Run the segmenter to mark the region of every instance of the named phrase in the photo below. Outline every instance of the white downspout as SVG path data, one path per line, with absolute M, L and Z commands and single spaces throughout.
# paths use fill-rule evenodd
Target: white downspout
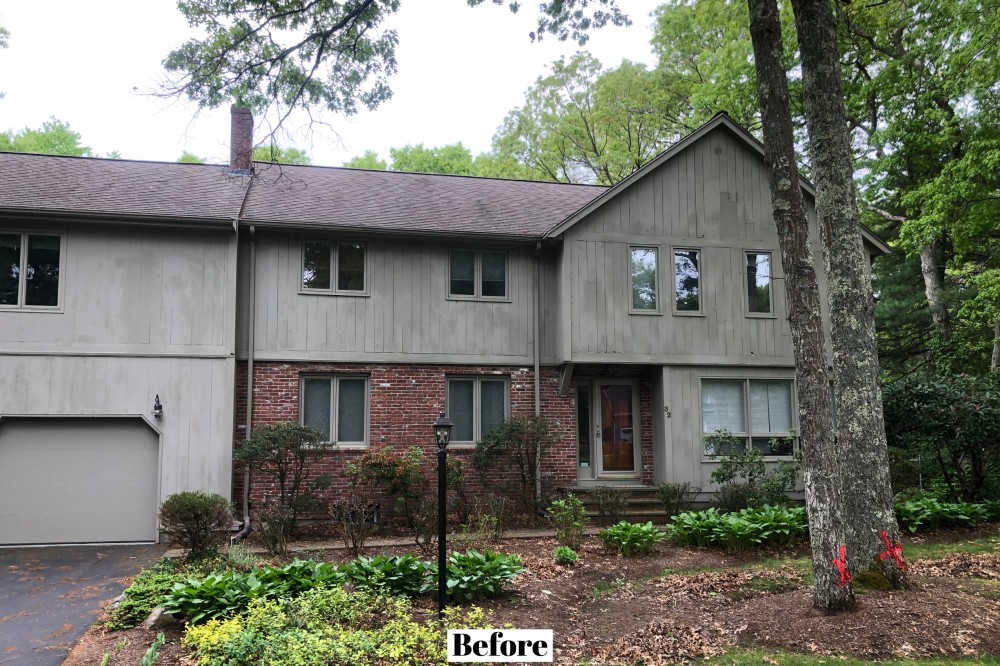
M 251 225 L 249 229 L 250 252 L 249 263 L 249 305 L 247 337 L 248 344 L 245 431 L 246 438 L 250 437 L 252 425 L 255 333 L 255 320 L 256 300 L 255 295 L 256 273 L 255 267 L 256 259 L 255 226 Z M 243 494 L 242 501 L 243 525 L 238 534 L 233 537 L 232 543 L 237 543 L 248 535 L 251 529 L 250 512 L 250 470 L 248 465 L 244 463 Z
M 537 242 L 535 250 L 534 259 L 534 376 L 534 413 L 537 418 L 541 415 L 540 384 L 540 363 L 541 349 L 540 332 L 541 298 L 540 292 L 541 286 L 540 273 L 541 242 Z M 535 484 L 536 496 L 541 501 L 542 493 L 541 468 L 541 453 L 539 449 L 536 454 Z M 541 511 L 543 507 L 536 507 L 536 510 Z

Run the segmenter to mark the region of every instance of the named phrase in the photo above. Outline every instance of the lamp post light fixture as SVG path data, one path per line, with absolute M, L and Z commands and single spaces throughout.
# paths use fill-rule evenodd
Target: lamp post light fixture
M 449 443 L 453 423 L 442 410 L 434 425 L 438 456 L 438 586 L 439 606 L 438 610 L 439 620 L 443 620 L 447 589 L 446 527 L 447 523 L 447 484 L 446 450 Z
M 163 413 L 163 407 L 158 394 L 156 394 L 153 405 L 152 414 L 157 419 L 162 417 Z

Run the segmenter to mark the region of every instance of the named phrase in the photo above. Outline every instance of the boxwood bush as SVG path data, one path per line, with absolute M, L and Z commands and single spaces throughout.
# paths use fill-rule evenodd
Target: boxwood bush
M 216 552 L 219 545 L 226 541 L 233 522 L 232 506 L 230 501 L 220 495 L 195 491 L 187 491 L 171 495 L 164 501 L 159 510 L 159 519 L 163 532 L 169 536 L 172 542 L 188 550 L 190 556 L 196 557 Z

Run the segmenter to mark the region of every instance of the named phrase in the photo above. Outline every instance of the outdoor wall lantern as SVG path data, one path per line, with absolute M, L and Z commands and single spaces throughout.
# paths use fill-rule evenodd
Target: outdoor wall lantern
M 152 411 L 154 418 L 161 418 L 163 414 L 163 407 L 158 394 L 156 394 Z
M 434 430 L 438 453 L 438 572 L 439 620 L 443 620 L 447 589 L 446 527 L 447 523 L 447 495 L 446 480 L 447 476 L 446 459 L 446 451 L 450 438 L 453 423 L 442 410 L 434 425 Z

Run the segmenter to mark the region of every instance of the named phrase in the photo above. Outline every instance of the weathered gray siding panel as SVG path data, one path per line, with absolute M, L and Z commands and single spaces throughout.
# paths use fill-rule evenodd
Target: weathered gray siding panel
M 228 355 L 232 350 L 230 336 L 234 291 L 231 286 L 232 232 L 218 232 L 88 227 L 73 227 L 63 232 L 63 249 L 65 263 L 60 282 L 62 308 L 57 312 L 0 311 L 0 353 L 99 353 L 199 355 Z
M 793 361 L 776 229 L 771 212 L 766 170 L 759 156 L 724 129 L 717 129 L 630 187 L 564 233 L 561 266 L 563 297 L 560 301 L 569 349 L 562 352 L 564 360 L 587 362 L 675 362 L 790 366 Z M 630 314 L 629 244 L 653 245 L 659 249 L 659 314 Z M 677 247 L 701 249 L 701 315 L 691 316 L 673 314 L 673 248 Z M 772 254 L 772 316 L 747 316 L 745 251 L 766 251 Z M 815 235 L 815 217 L 809 200 L 812 229 Z M 817 256 L 817 267 L 822 273 L 822 258 Z M 821 295 L 825 295 L 825 284 L 821 278 Z
M 332 295 L 300 293 L 302 236 L 257 229 L 257 287 L 256 358 L 280 360 L 360 360 L 363 353 L 368 362 L 499 362 L 528 363 L 533 356 L 533 247 L 508 247 L 508 301 L 469 301 L 448 299 L 448 253 L 452 248 L 438 242 L 380 238 L 363 239 L 368 249 L 368 296 Z
M 22 415 L 53 416 L 138 416 L 148 418 L 161 434 L 160 502 L 169 494 L 185 490 L 201 490 L 229 496 L 231 485 L 232 406 L 234 385 L 234 361 L 230 359 L 182 358 L 136 358 L 121 356 L 82 356 L 0 355 L 0 401 L 3 416 Z M 150 413 L 156 393 L 164 406 L 164 417 L 152 421 Z

